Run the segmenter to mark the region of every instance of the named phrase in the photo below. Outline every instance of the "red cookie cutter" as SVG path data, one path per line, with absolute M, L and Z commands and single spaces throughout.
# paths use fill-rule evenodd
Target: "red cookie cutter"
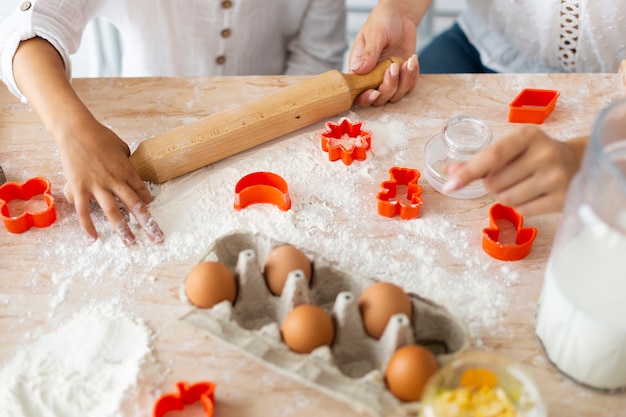
M 173 411 L 178 411 L 183 410 L 185 406 L 200 401 L 206 413 L 206 417 L 212 417 L 214 413 L 214 398 L 215 384 L 207 381 L 203 381 L 190 385 L 185 382 L 177 382 L 176 385 L 178 392 L 170 394 L 165 394 L 160 397 L 155 404 L 153 410 L 153 417 L 162 417 L 167 413 Z
M 392 167 L 389 171 L 390 175 L 390 180 L 381 183 L 382 190 L 377 194 L 378 204 L 378 214 L 389 218 L 399 215 L 403 219 L 411 219 L 419 216 L 422 203 L 421 196 L 423 189 L 417 184 L 421 174 L 418 170 L 414 169 L 396 167 Z M 407 193 L 406 198 L 411 203 L 406 203 L 403 199 L 397 198 L 397 185 L 402 185 L 407 186 Z
M 285 180 L 278 175 L 270 172 L 256 172 L 247 175 L 241 178 L 236 185 L 235 190 L 235 197 L 234 208 L 239 210 L 256 203 L 267 203 L 275 205 L 285 212 L 291 208 L 291 201 L 288 191 L 288 186 Z
M 553 111 L 560 93 L 555 90 L 529 89 L 524 89 L 518 95 L 510 104 L 509 115 L 509 122 L 520 123 L 527 123 L 542 124 Z
M 8 231 L 12 233 L 23 233 L 33 226 L 41 228 L 49 226 L 56 220 L 56 212 L 54 199 L 50 191 L 51 185 L 47 179 L 40 177 L 34 177 L 21 184 L 13 182 L 8 182 L 0 186 L 0 213 L 5 226 Z M 9 212 L 8 203 L 14 200 L 28 200 L 39 195 L 43 195 L 47 206 L 44 210 L 36 212 L 26 211 L 18 216 L 12 217 Z
M 362 129 L 363 121 L 358 121 L 354 124 L 348 119 L 343 116 L 338 123 L 326 122 L 327 130 L 321 133 L 321 142 L 323 151 L 328 153 L 330 161 L 335 161 L 341 159 L 345 165 L 350 165 L 355 160 L 362 161 L 366 159 L 366 152 L 371 148 L 371 142 L 372 132 Z M 345 141 L 346 137 L 351 140 L 347 147 L 341 141 Z
M 536 236 L 537 232 L 535 228 L 523 228 L 523 217 L 511 207 L 506 206 L 496 203 L 490 209 L 490 227 L 483 229 L 483 235 L 482 246 L 484 251 L 492 257 L 500 260 L 509 261 L 519 260 L 527 256 L 532 248 L 532 244 Z M 516 233 L 515 244 L 511 245 L 502 243 L 498 240 L 500 233 L 500 227 L 496 221 L 503 220 L 510 222 L 516 228 Z

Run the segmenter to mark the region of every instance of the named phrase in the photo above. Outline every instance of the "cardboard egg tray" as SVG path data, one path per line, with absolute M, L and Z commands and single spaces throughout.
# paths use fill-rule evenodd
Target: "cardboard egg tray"
M 374 339 L 364 332 L 358 305 L 358 298 L 362 291 L 376 281 L 351 275 L 337 268 L 335 264 L 298 246 L 312 261 L 312 280 L 308 284 L 301 270 L 290 271 L 281 297 L 271 294 L 265 282 L 263 267 L 267 256 L 273 248 L 291 242 L 280 242 L 263 235 L 244 232 L 236 232 L 224 236 L 215 241 L 203 261 L 218 261 L 229 267 L 237 279 L 238 293 L 234 306 L 225 300 L 210 309 L 195 308 L 186 298 L 183 280 L 180 297 L 193 308 L 182 319 L 235 346 L 248 355 L 331 396 L 347 402 L 359 412 L 377 416 L 398 412 L 402 415 L 416 415 L 419 410 L 419 403 L 405 403 L 398 400 L 386 388 L 383 374 L 388 361 L 397 348 L 412 343 L 419 343 L 434 352 L 442 365 L 455 353 L 468 346 L 468 337 L 464 326 L 444 308 L 415 294 L 408 293 L 413 305 L 413 318 L 401 314 L 393 316 L 380 339 Z M 280 326 L 284 318 L 294 307 L 304 303 L 316 304 L 330 313 L 335 325 L 335 338 L 331 347 L 323 346 L 308 354 L 292 352 L 281 340 Z

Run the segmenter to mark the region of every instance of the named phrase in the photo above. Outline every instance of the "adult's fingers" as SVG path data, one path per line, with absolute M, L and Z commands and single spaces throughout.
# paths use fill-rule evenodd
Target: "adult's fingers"
M 520 132 L 516 132 L 496 142 L 483 150 L 472 159 L 452 170 L 448 170 L 448 175 L 449 179 L 443 187 L 443 192 L 453 192 L 462 188 L 473 181 L 479 179 L 484 178 L 491 172 L 496 172 L 509 164 L 526 151 L 528 144 L 528 140 L 525 134 Z
M 400 67 L 397 63 L 392 63 L 389 68 L 384 72 L 383 81 L 376 90 L 380 94 L 373 94 L 368 91 L 364 92 L 355 100 L 355 104 L 360 107 L 377 106 L 381 106 L 391 99 L 397 91 L 399 79 Z
M 565 193 L 552 193 L 550 194 L 545 194 L 521 204 L 515 206 L 516 210 L 523 216 L 528 217 L 561 211 L 564 205 L 565 199 Z
M 389 102 L 396 102 L 400 100 L 415 87 L 419 73 L 419 66 L 417 56 L 413 55 L 400 66 L 395 63 L 391 65 L 389 69 L 385 73 L 383 81 L 377 90 L 368 90 L 357 97 L 354 104 L 359 107 L 381 106 Z
M 395 102 L 400 101 L 403 97 L 414 89 L 416 85 L 419 74 L 419 64 L 417 56 L 414 54 L 407 60 L 401 66 L 398 85 L 395 94 L 388 100 L 391 102 Z

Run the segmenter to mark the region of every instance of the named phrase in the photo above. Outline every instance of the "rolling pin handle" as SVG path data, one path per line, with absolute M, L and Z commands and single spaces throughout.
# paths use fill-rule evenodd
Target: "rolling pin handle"
M 390 57 L 392 58 L 387 58 L 381 61 L 375 66 L 373 70 L 366 74 L 343 74 L 345 80 L 348 85 L 352 98 L 353 102 L 359 94 L 369 89 L 375 89 L 381 85 L 383 81 L 385 72 L 393 63 L 397 63 L 398 65 L 402 65 L 404 61 L 403 59 L 396 57 Z

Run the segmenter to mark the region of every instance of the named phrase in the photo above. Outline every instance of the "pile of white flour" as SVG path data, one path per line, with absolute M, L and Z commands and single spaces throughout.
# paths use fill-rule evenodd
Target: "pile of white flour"
M 154 364 L 150 345 L 151 331 L 142 321 L 123 312 L 116 303 L 88 306 L 55 331 L 45 335 L 32 345 L 22 347 L 11 361 L 0 370 L 0 414 L 5 417 L 114 417 L 122 414 L 120 410 L 132 390 L 134 396 L 140 397 L 137 382 L 142 369 Z

